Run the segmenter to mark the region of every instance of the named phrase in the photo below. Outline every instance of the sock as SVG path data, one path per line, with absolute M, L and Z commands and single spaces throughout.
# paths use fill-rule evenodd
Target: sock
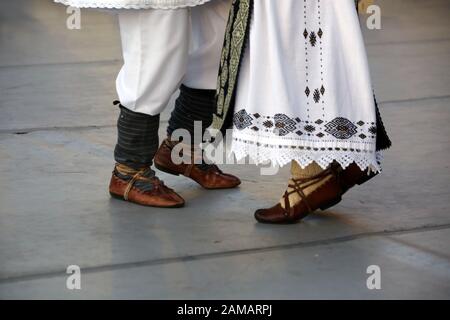
M 291 178 L 289 181 L 289 185 L 294 185 L 293 179 L 306 179 L 317 175 L 324 171 L 319 165 L 314 162 L 304 169 L 295 161 L 292 161 L 291 166 Z M 306 197 L 327 181 L 332 177 L 331 175 L 323 179 L 314 184 L 302 190 Z M 289 195 L 289 200 L 291 207 L 301 202 L 302 200 L 301 196 L 296 192 Z M 283 196 L 280 200 L 281 207 L 285 208 L 285 199 Z M 295 189 L 288 187 L 287 191 L 290 192 Z
M 170 117 L 167 132 L 169 138 L 176 129 L 185 129 L 191 134 L 191 142 L 193 150 L 197 150 L 198 146 L 194 142 L 194 130 L 196 121 L 202 121 L 201 134 L 202 138 L 206 129 L 211 125 L 213 117 L 213 113 L 216 102 L 215 95 L 215 90 L 199 89 L 195 89 L 182 85 L 180 88 L 180 94 L 175 103 L 175 107 Z M 203 163 L 195 166 L 203 170 L 207 170 L 210 166 L 204 163 Z M 196 151 L 196 156 L 202 157 L 202 151 Z
M 114 152 L 115 162 L 125 165 L 134 169 L 140 169 L 144 167 L 148 167 L 152 165 L 153 158 L 159 146 L 159 139 L 158 135 L 159 123 L 159 115 L 153 116 L 141 113 L 137 113 L 120 106 L 121 110 L 117 124 L 118 132 L 118 140 Z
M 194 135 L 194 121 L 202 121 L 202 137 L 205 130 L 211 125 L 213 117 L 213 113 L 216 101 L 215 98 L 215 90 L 192 89 L 183 85 L 180 88 L 180 94 L 175 103 L 175 107 L 170 117 L 167 132 L 168 136 L 171 136 L 174 130 L 179 129 L 185 129 L 190 133 L 192 142 Z
M 145 167 L 140 169 L 136 169 L 122 164 L 117 163 L 114 170 L 114 174 L 119 178 L 127 182 L 132 180 L 135 175 L 139 172 L 141 172 L 140 178 L 134 183 L 134 187 L 135 187 L 143 191 L 151 191 L 154 187 L 151 179 L 156 177 L 155 172 L 149 167 Z
M 294 179 L 308 178 L 316 175 L 322 172 L 323 170 L 315 161 L 304 169 L 295 161 L 291 161 L 291 174 Z

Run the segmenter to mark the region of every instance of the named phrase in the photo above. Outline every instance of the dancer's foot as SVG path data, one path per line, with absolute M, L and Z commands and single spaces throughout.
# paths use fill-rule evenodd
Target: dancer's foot
M 320 172 L 306 177 L 296 178 L 299 176 L 294 174 L 291 179 L 287 190 L 278 204 L 271 208 L 257 210 L 255 213 L 256 220 L 263 223 L 282 224 L 294 223 L 304 218 L 311 213 L 318 209 L 325 210 L 341 201 L 341 188 L 332 169 L 323 170 L 318 166 L 309 170 L 309 172 L 315 171 Z M 293 170 L 295 165 L 293 163 Z
M 356 185 L 361 185 L 366 182 L 378 175 L 378 173 L 372 171 L 366 170 L 362 171 L 356 163 L 353 163 L 343 170 L 339 164 L 333 164 L 332 167 L 339 182 L 341 186 L 343 195 L 345 193 Z
M 179 142 L 170 141 L 169 139 L 165 139 L 156 154 L 154 159 L 155 167 L 164 172 L 175 175 L 183 175 L 190 178 L 198 183 L 203 187 L 207 189 L 225 189 L 234 188 L 241 184 L 240 179 L 230 174 L 223 173 L 216 165 L 210 164 L 194 164 L 194 155 L 191 154 L 192 164 L 175 164 L 172 160 L 171 154 L 173 149 Z
M 125 165 L 117 164 L 113 172 L 109 188 L 109 191 L 112 197 L 138 204 L 148 206 L 166 208 L 176 208 L 184 206 L 184 199 L 173 190 L 164 185 L 164 183 L 156 177 L 154 171 L 149 168 L 143 168 L 140 170 L 136 170 Z

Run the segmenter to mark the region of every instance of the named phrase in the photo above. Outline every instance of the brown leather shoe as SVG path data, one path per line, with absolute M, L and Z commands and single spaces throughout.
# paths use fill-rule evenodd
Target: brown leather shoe
M 357 164 L 353 163 L 346 168 L 347 169 L 343 169 L 337 164 L 333 164 L 332 168 L 341 186 L 342 190 L 342 195 L 346 193 L 350 189 L 357 185 L 361 185 L 366 182 L 378 175 L 379 174 L 374 172 L 367 170 L 369 169 L 363 171 L 359 168 Z
M 175 164 L 172 160 L 171 154 L 173 147 L 179 142 L 175 142 L 165 139 L 155 155 L 154 162 L 156 168 L 164 172 L 175 175 L 183 175 L 190 178 L 195 181 L 203 187 L 207 189 L 225 189 L 234 188 L 241 184 L 240 179 L 232 175 L 224 173 L 215 165 L 203 164 L 200 165 L 196 164 Z M 190 162 L 194 163 L 194 152 L 191 156 L 192 161 Z
M 184 199 L 171 189 L 164 185 L 164 183 L 155 176 L 153 171 L 149 168 L 147 168 L 140 170 L 134 170 L 122 165 L 118 165 L 113 172 L 109 188 L 109 191 L 112 197 L 138 204 L 146 206 L 165 208 L 176 208 L 184 206 Z
M 269 209 L 260 209 L 255 212 L 255 216 L 256 220 L 262 223 L 281 224 L 287 224 L 296 223 L 311 213 L 318 209 L 325 210 L 341 201 L 341 197 L 342 191 L 339 183 L 331 169 L 327 169 L 319 174 L 310 178 L 300 179 L 293 179 L 294 184 L 288 186 L 294 190 L 290 192 L 286 191 L 284 195 L 285 207 L 284 209 L 280 203 Z M 288 196 L 294 193 L 298 193 L 302 200 L 298 204 L 291 206 Z M 326 179 L 328 180 L 307 196 L 305 195 L 304 190 L 309 187 Z

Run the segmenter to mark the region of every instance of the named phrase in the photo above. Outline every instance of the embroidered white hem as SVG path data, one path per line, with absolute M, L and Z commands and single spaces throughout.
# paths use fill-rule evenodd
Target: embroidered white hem
M 74 7 L 79 8 L 91 8 L 114 9 L 177 9 L 196 6 L 204 4 L 212 0 L 53 0 L 57 3 L 60 3 L 65 5 Z
M 374 152 L 366 151 L 333 150 L 334 151 L 324 150 L 295 150 L 289 147 L 277 148 L 266 147 L 250 143 L 237 139 L 233 139 L 231 146 L 230 155 L 234 155 L 237 161 L 240 161 L 248 156 L 254 164 L 259 165 L 266 164 L 270 162 L 272 166 L 277 166 L 282 167 L 291 163 L 294 159 L 303 169 L 315 162 L 324 169 L 328 168 L 335 160 L 344 169 L 348 167 L 351 163 L 356 163 L 362 171 L 368 169 L 374 172 L 382 172 L 381 163 L 383 159 L 383 155 L 381 151 Z

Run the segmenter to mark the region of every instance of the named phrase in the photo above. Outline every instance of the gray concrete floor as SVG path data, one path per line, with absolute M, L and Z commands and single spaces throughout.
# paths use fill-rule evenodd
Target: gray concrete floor
M 240 189 L 228 191 L 205 191 L 186 179 L 161 174 L 162 178 L 187 199 L 187 208 L 174 210 L 145 208 L 110 199 L 107 186 L 113 164 L 112 151 L 116 135 L 114 124 L 118 112 L 110 103 L 115 98 L 114 79 L 121 63 L 120 44 L 115 17 L 95 11 L 82 11 L 82 30 L 70 31 L 65 28 L 65 7 L 41 0 L 16 0 L 1 4 L 0 21 L 0 298 L 64 299 L 97 298 L 205 299 L 212 298 L 309 299 L 313 298 L 340 299 L 450 299 L 450 125 L 450 2 L 446 0 L 416 0 L 376 1 L 382 6 L 383 28 L 380 32 L 364 30 L 376 89 L 385 121 L 394 141 L 394 148 L 385 154 L 384 173 L 372 182 L 353 190 L 342 203 L 328 211 L 314 214 L 301 223 L 290 226 L 269 226 L 256 224 L 251 215 L 256 208 L 274 204 L 285 187 L 288 170 L 275 177 L 259 176 L 257 167 L 232 166 L 225 169 L 242 177 L 244 183 Z M 66 290 L 66 266 L 80 265 L 82 272 L 82 291 Z M 366 286 L 368 265 L 380 265 L 382 290 L 370 291 Z M 163 116 L 161 134 L 166 124 L 170 106 Z

